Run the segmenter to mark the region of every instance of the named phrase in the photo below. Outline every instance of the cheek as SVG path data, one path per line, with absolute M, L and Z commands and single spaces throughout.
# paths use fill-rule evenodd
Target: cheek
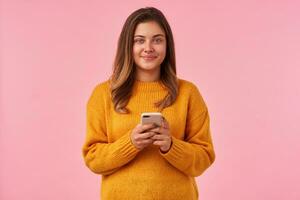
M 133 49 L 133 53 L 134 57 L 139 57 L 140 53 L 140 51 L 141 51 L 139 47 L 134 46 Z
M 135 48 L 133 48 L 133 56 L 135 60 L 138 56 L 139 55 L 137 49 Z
M 162 46 L 158 46 L 156 50 L 158 52 L 161 54 L 165 54 L 166 52 L 166 46 L 164 45 L 160 45 Z
M 166 46 L 160 46 L 157 50 L 157 51 L 160 55 L 161 57 L 165 57 L 166 53 Z

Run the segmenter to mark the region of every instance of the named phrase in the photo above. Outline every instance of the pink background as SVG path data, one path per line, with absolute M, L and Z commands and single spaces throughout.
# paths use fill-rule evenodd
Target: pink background
M 92 173 L 85 167 L 81 154 L 81 148 L 85 135 L 85 105 L 94 86 L 99 82 L 107 79 L 110 74 L 118 37 L 126 17 L 134 10 L 148 5 L 155 6 L 163 11 L 169 21 L 174 33 L 176 48 L 178 76 L 197 84 L 209 107 L 211 118 L 211 125 L 216 153 L 216 163 L 201 176 L 197 178 L 201 199 L 217 200 L 221 199 L 240 200 L 266 200 L 300 199 L 299 183 L 300 175 L 299 157 L 300 149 L 300 130 L 299 126 L 300 112 L 300 19 L 300 1 L 275 0 L 247 1 L 184 1 L 180 2 L 162 1 L 158 3 L 147 1 L 113 1 L 108 2 L 71 0 L 67 1 L 33 0 L 29 1 L 3 0 L 1 7 L 1 102 L 0 169 L 0 200 L 34 199 L 53 200 L 66 200 L 99 199 L 100 177 Z

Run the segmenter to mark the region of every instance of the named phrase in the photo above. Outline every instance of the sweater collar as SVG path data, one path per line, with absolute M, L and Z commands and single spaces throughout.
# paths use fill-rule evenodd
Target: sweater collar
M 150 82 L 145 81 L 135 80 L 134 85 L 134 90 L 140 92 L 149 92 L 160 91 L 164 91 L 165 89 L 164 85 L 162 84 L 160 80 L 154 81 L 148 81 Z

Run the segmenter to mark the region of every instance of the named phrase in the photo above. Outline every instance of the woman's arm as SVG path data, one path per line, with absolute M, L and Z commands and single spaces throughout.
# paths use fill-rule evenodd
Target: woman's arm
M 196 86 L 192 85 L 191 92 L 189 100 L 189 104 L 186 127 L 185 136 L 184 142 L 183 141 L 172 136 L 172 145 L 170 149 L 167 153 L 160 153 L 168 162 L 179 170 L 188 175 L 194 177 L 201 175 L 215 160 L 215 154 L 212 141 L 210 130 L 210 123 L 209 114 L 205 103 Z
M 104 88 L 98 85 L 94 90 L 87 104 L 87 113 L 86 140 L 84 144 L 82 149 L 84 160 L 88 168 L 95 173 L 104 175 L 108 175 L 116 171 L 121 167 L 126 164 L 130 161 L 136 156 L 139 151 L 131 142 L 130 137 L 130 132 L 126 133 L 119 139 L 112 143 L 108 143 L 108 140 L 106 132 L 105 106 L 106 104 L 104 96 L 105 92 Z

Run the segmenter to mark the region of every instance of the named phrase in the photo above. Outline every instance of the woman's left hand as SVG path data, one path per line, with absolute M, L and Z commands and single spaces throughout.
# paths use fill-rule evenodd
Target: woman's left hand
M 162 125 L 163 126 L 155 128 L 150 131 L 152 131 L 157 133 L 156 135 L 152 136 L 153 141 L 154 140 L 153 144 L 159 146 L 162 153 L 167 153 L 171 147 L 172 143 L 172 138 L 170 134 L 169 126 L 168 122 L 164 119 L 163 118 Z

